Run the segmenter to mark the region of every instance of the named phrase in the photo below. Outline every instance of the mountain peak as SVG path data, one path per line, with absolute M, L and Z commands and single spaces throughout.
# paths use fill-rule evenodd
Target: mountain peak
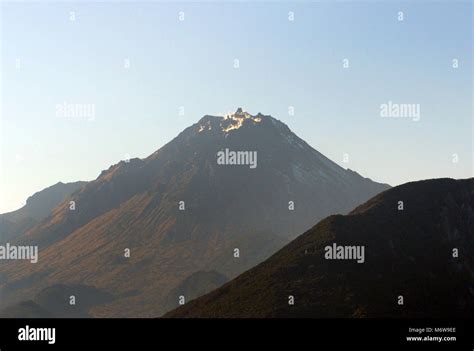
M 227 134 L 234 130 L 236 130 L 247 124 L 257 124 L 261 122 L 263 115 L 260 113 L 255 116 L 245 111 L 240 107 L 233 113 L 228 113 L 221 116 L 211 116 L 207 115 L 202 118 L 198 123 L 197 132 L 200 133 L 206 131 L 216 130 Z

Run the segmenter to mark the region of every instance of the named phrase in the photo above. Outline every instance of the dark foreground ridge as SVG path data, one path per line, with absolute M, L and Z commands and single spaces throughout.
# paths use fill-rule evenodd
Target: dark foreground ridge
M 474 248 L 474 178 L 464 180 L 438 179 L 408 183 L 388 190 L 376 196 L 347 215 L 335 215 L 326 218 L 262 263 L 209 294 L 192 301 L 165 315 L 165 317 L 334 317 L 455 317 L 473 316 L 474 311 L 474 282 L 473 278 Z M 355 260 L 325 260 L 325 246 L 340 245 L 365 246 L 365 263 L 359 263 Z M 289 302 L 292 296 L 294 301 L 293 306 Z

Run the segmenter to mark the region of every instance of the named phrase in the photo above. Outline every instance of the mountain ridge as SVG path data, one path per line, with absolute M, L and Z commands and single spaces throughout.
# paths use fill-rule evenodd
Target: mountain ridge
M 66 183 L 60 182 L 43 189 L 28 197 L 25 205 L 19 209 L 5 213 L 0 214 L 0 231 L 1 235 L 0 240 L 3 242 L 13 239 L 20 235 L 48 216 L 52 210 L 69 196 L 87 183 L 80 180 L 76 182 Z
M 458 180 L 444 178 L 407 183 L 387 190 L 375 196 L 346 215 L 333 215 L 324 219 L 263 262 L 219 288 L 168 313 L 164 317 L 217 318 L 229 318 L 306 317 L 310 318 L 373 317 L 446 317 L 471 316 L 474 310 L 474 285 L 472 281 L 474 262 L 474 178 Z M 363 245 L 366 249 L 365 263 L 361 264 L 348 260 L 334 261 L 325 259 L 325 245 Z M 294 298 L 294 306 L 287 303 L 290 295 Z M 459 249 L 459 257 L 454 257 L 454 248 Z M 400 295 L 404 299 L 403 305 L 399 305 Z

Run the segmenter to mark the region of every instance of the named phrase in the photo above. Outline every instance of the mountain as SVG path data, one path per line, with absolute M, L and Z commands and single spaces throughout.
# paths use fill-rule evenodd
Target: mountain
M 0 318 L 40 318 L 63 317 L 84 318 L 89 316 L 87 312 L 91 307 L 105 303 L 113 300 L 113 296 L 98 290 L 92 287 L 81 285 L 76 285 L 70 286 L 59 284 L 44 289 L 35 296 L 33 300 L 23 301 L 0 310 Z
M 111 301 L 114 299 L 113 295 L 99 290 L 93 287 L 82 285 L 69 285 L 58 284 L 46 288 L 36 295 L 34 299 L 34 302 L 49 313 L 57 317 L 88 317 L 87 311 L 92 307 L 98 305 Z M 74 297 L 74 303 L 71 305 L 71 297 Z
M 55 317 L 32 300 L 27 301 L 23 301 L 16 304 L 8 307 L 0 311 L 0 318 L 50 318 Z
M 438 179 L 408 183 L 388 190 L 376 196 L 347 215 L 333 215 L 323 220 L 262 263 L 216 290 L 190 302 L 169 313 L 166 317 L 328 317 L 450 317 L 473 316 L 474 309 L 474 178 L 464 180 Z M 328 259 L 326 255 L 335 243 L 339 246 L 364 246 L 364 263 L 346 259 Z M 294 296 L 294 305 L 289 304 L 289 296 Z M 453 253 L 458 249 L 458 257 Z
M 0 242 L 4 243 L 18 236 L 35 225 L 49 215 L 51 211 L 73 193 L 82 187 L 86 182 L 77 181 L 79 182 L 67 183 L 59 182 L 34 194 L 28 198 L 25 205 L 18 210 L 0 215 Z
M 329 214 L 344 213 L 390 186 L 364 178 L 355 172 L 341 168 L 296 136 L 286 125 L 270 116 L 259 114 L 253 116 L 239 109 L 235 113 L 224 117 L 205 116 L 182 132 L 173 140 L 146 158 L 119 162 L 101 173 L 97 179 L 88 183 L 52 211 L 51 215 L 30 229 L 17 240 L 16 244 L 39 245 L 39 262 L 34 264 L 24 261 L 2 262 L 0 286 L 4 305 L 30 299 L 43 289 L 58 284 L 90 286 L 114 295 L 113 301 L 92 307 L 86 312 L 91 316 L 126 317 L 152 317 L 166 312 L 169 296 L 195 272 L 215 271 L 230 279 L 265 259 L 301 232 Z M 69 200 L 74 201 L 75 209 L 71 210 Z
M 165 302 L 166 310 L 172 310 L 180 305 L 180 299 L 184 298 L 185 300 L 181 304 L 187 301 L 194 299 L 207 293 L 219 287 L 228 281 L 228 278 L 216 271 L 199 271 L 192 274 L 179 285 L 170 292 Z

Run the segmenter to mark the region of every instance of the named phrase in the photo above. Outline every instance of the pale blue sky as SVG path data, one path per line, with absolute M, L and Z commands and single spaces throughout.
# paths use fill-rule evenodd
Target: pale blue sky
M 375 180 L 395 185 L 412 180 L 441 177 L 465 178 L 473 175 L 472 134 L 472 4 L 468 2 L 342 2 L 335 3 L 288 2 L 251 2 L 211 3 L 3 3 L 1 21 L 1 70 L 2 98 L 0 142 L 1 146 L 0 213 L 21 207 L 29 195 L 59 181 L 93 180 L 104 169 L 126 157 L 146 157 L 204 115 L 232 111 L 241 106 L 251 113 L 269 114 L 283 121 L 297 134 L 318 150 L 345 168 L 350 168 Z M 380 105 L 389 101 L 401 103 L 419 103 L 421 108 L 421 120 L 417 123 L 407 119 L 384 119 L 380 117 Z M 95 104 L 95 121 L 58 118 L 55 105 L 65 102 Z M 341 67 L 345 57 L 351 61 L 348 70 Z M 233 59 L 240 59 L 240 69 L 233 69 Z M 295 116 L 288 116 L 288 106 L 295 106 Z M 404 22 L 397 21 L 398 11 L 404 11 Z M 295 12 L 295 21 L 288 21 L 288 11 Z M 459 59 L 459 68 L 452 69 L 453 58 Z M 452 163 L 453 153 L 459 154 L 459 163 Z M 76 21 L 69 21 L 70 11 L 75 11 Z M 184 11 L 185 21 L 178 21 L 179 11 Z M 124 59 L 130 59 L 130 69 L 124 69 Z M 344 153 L 349 153 L 349 163 L 342 163 Z M 184 106 L 185 116 L 178 115 L 180 105 Z

